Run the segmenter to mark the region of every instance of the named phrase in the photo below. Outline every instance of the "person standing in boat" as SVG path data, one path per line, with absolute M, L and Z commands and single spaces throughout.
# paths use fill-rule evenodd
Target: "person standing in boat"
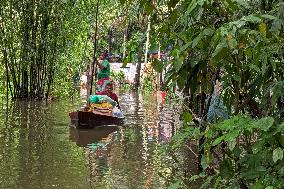
M 99 56 L 100 60 L 98 63 L 99 70 L 98 75 L 98 79 L 96 93 L 98 95 L 106 95 L 116 102 L 117 104 L 117 106 L 120 110 L 120 106 L 119 104 L 117 95 L 114 93 L 113 92 L 113 84 L 109 77 L 110 77 L 110 66 L 108 58 L 108 53 L 109 52 L 105 51 Z
M 96 87 L 97 86 L 96 92 L 100 92 L 105 91 L 105 88 L 108 83 L 110 83 L 109 79 L 110 75 L 110 64 L 108 58 L 108 53 L 109 52 L 105 51 L 100 54 L 99 60 L 97 64 L 99 68 L 99 70 L 97 76 L 98 80 L 97 83 Z

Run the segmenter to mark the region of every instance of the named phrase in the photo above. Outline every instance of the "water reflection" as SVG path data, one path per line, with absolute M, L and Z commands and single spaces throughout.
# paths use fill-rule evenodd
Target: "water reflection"
M 103 126 L 97 127 L 90 129 L 78 129 L 74 127 L 70 126 L 69 130 L 70 134 L 70 139 L 74 142 L 80 147 L 85 147 L 88 145 L 98 143 L 98 142 L 107 140 L 111 133 L 112 133 L 118 130 L 118 127 L 116 126 Z
M 164 163 L 163 158 L 159 152 L 159 145 L 163 143 L 168 142 L 170 138 L 176 131 L 174 126 L 177 121 L 175 114 L 170 107 L 166 107 L 157 105 L 156 98 L 155 96 L 143 96 L 136 93 L 121 96 L 121 106 L 125 116 L 125 122 L 124 126 L 118 127 L 117 131 L 108 136 L 108 142 L 103 141 L 105 140 L 97 141 L 87 146 L 86 150 L 89 160 L 90 178 L 91 188 L 161 188 L 165 187 L 163 180 L 159 176 L 159 172 L 162 164 Z
M 86 183 L 80 181 L 86 179 L 85 173 L 87 170 L 84 163 L 84 158 L 81 151 L 69 142 L 66 127 L 69 120 L 65 118 L 66 114 L 69 110 L 71 105 L 64 103 L 59 103 L 46 104 L 42 102 L 12 102 L 9 107 L 4 111 L 0 112 L 1 117 L 5 117 L 4 121 L 1 122 L 0 129 L 0 188 L 77 188 L 87 188 Z
M 178 113 L 171 106 L 159 104 L 155 96 L 143 96 L 136 93 L 131 94 L 120 94 L 120 103 L 125 116 L 125 126 L 100 127 L 89 130 L 81 130 L 71 127 L 68 113 L 79 107 L 79 104 L 68 101 L 61 101 L 49 103 L 33 102 L 17 102 L 12 104 L 7 108 L 0 110 L 0 188 L 67 188 L 86 189 L 97 188 L 102 189 L 127 188 L 166 188 L 165 180 L 159 176 L 159 172 L 164 169 L 171 175 L 171 165 L 164 161 L 169 158 L 161 154 L 159 146 L 167 143 L 176 131 Z

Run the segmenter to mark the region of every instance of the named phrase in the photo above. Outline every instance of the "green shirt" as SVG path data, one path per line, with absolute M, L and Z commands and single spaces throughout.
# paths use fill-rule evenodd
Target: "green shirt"
M 102 65 L 104 67 L 103 69 L 99 69 L 98 75 L 98 79 L 107 78 L 109 78 L 110 74 L 110 65 L 108 61 L 109 60 L 104 59 L 106 60 L 103 60 Z

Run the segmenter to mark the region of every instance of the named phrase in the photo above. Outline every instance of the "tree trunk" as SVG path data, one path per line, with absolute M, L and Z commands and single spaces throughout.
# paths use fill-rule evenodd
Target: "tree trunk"
M 136 68 L 136 72 L 134 80 L 134 87 L 133 85 L 134 90 L 138 90 L 138 88 L 140 84 L 141 69 L 142 63 L 142 57 L 143 45 L 144 41 L 142 40 L 139 45 L 138 52 L 138 62 Z
M 148 22 L 146 34 L 146 38 L 145 51 L 145 61 L 144 59 L 145 65 L 148 61 L 148 53 L 149 45 L 150 31 L 151 22 L 150 21 L 150 16 L 148 16 Z
M 128 28 L 124 29 L 123 36 L 123 58 L 122 56 L 123 60 L 126 56 L 126 49 L 127 35 L 127 29 Z
M 110 27 L 108 31 L 108 52 L 111 56 L 113 43 L 112 41 L 113 39 L 113 34 L 112 27 Z

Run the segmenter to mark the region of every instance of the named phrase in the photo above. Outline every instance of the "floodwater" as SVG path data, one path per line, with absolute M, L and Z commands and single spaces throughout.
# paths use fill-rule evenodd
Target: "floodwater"
M 71 126 L 68 113 L 80 107 L 79 103 L 70 101 L 38 102 L 14 102 L 8 105 L 4 103 L 0 104 L 0 188 L 14 189 L 47 189 L 51 188 L 90 189 L 94 188 L 103 189 L 123 189 L 166 188 L 164 179 L 159 176 L 159 171 L 171 166 L 166 164 L 167 157 L 160 152 L 160 147 L 169 141 L 176 130 L 178 123 L 178 114 L 169 106 L 158 103 L 155 96 L 143 96 L 136 94 L 122 94 L 120 98 L 120 103 L 125 116 L 125 124 L 121 126 L 105 126 L 92 129 L 77 129 Z M 171 174 L 170 168 L 167 172 Z

